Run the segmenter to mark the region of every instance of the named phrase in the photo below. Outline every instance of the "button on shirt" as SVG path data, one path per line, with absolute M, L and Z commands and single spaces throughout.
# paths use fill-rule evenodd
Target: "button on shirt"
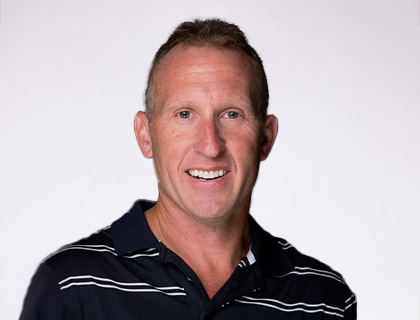
M 20 320 L 103 319 L 183 319 L 282 319 L 286 320 L 319 319 L 327 320 L 356 319 L 356 299 L 340 275 L 324 264 L 300 253 L 290 244 L 282 239 L 273 237 L 259 226 L 250 215 L 249 219 L 252 245 L 248 253 L 240 262 L 229 279 L 210 300 L 207 295 L 202 284 L 192 269 L 177 255 L 156 239 L 148 225 L 143 213 L 153 206 L 155 202 L 137 201 L 129 212 L 116 221 L 112 225 L 84 239 L 62 248 L 42 262 L 33 278 L 24 302 Z

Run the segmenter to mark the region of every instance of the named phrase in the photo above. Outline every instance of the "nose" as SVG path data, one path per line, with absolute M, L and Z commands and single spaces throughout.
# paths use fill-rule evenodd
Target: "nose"
M 198 132 L 198 140 L 194 146 L 194 150 L 210 158 L 216 158 L 219 154 L 225 150 L 225 143 L 220 134 L 219 129 L 215 120 L 213 119 L 209 119 L 204 121 L 200 124 L 201 128 Z

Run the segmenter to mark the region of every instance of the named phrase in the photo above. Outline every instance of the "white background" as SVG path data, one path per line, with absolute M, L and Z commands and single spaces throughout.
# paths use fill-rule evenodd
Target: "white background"
M 318 258 L 343 274 L 359 300 L 359 319 L 419 319 L 419 147 L 419 7 L 417 1 L 398 0 L 238 1 L 217 0 L 207 1 L 91 1 L 18 1 L 2 0 L 1 5 L 0 48 L 0 139 L 1 164 L 0 189 L 0 235 L 1 239 L 0 282 L 0 319 L 17 319 L 31 277 L 41 259 L 62 245 L 79 239 L 112 222 L 128 210 L 136 198 L 155 199 L 157 194 L 152 162 L 141 157 L 133 131 L 133 116 L 141 108 L 147 70 L 155 52 L 179 22 L 196 17 L 220 17 L 240 25 L 263 59 L 269 80 L 271 99 L 269 111 L 279 117 L 279 135 L 271 156 L 262 165 L 253 200 L 251 211 L 263 227 L 294 244 L 300 251 Z

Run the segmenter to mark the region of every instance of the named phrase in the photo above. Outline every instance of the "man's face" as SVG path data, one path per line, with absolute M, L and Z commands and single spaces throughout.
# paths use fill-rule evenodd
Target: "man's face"
M 163 60 L 159 66 L 154 81 L 154 110 L 149 137 L 151 149 L 149 153 L 142 151 L 147 157 L 153 157 L 159 188 L 159 200 L 168 206 L 201 221 L 216 221 L 229 217 L 238 212 L 248 212 L 252 190 L 258 174 L 259 162 L 268 155 L 261 153 L 261 146 L 264 139 L 264 130 L 256 111 L 252 78 L 253 74 L 250 59 L 243 53 L 206 47 L 195 47 L 183 48 L 175 47 Z

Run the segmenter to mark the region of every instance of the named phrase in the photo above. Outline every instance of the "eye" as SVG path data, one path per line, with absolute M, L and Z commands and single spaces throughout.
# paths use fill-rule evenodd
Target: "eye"
M 232 111 L 230 111 L 226 113 L 226 117 L 230 119 L 235 119 L 239 117 L 240 116 L 238 112 Z
M 181 118 L 186 119 L 191 117 L 191 112 L 189 111 L 182 111 L 178 113 L 177 116 L 179 116 Z

